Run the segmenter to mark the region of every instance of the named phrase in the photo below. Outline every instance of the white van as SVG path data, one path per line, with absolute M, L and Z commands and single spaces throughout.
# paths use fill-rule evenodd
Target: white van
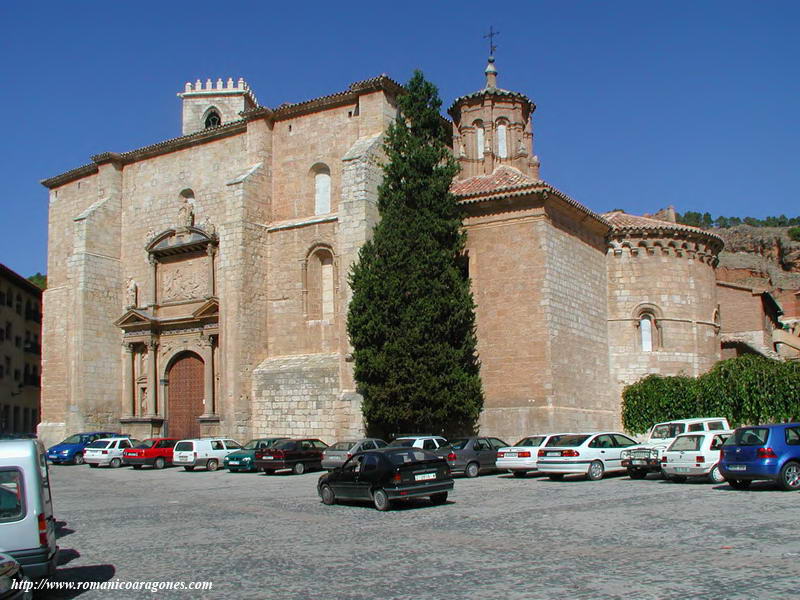
M 37 440 L 0 440 L 0 552 L 10 555 L 19 562 L 26 577 L 36 580 L 52 575 L 56 568 L 56 556 L 58 551 L 55 535 L 55 521 L 50 490 L 48 468 L 44 447 Z
M 224 438 L 201 438 L 197 439 L 180 440 L 175 444 L 173 452 L 173 465 L 178 466 L 183 466 L 185 470 L 192 471 L 197 466 L 203 466 L 210 471 L 216 471 L 227 454 L 243 448 L 237 441 Z

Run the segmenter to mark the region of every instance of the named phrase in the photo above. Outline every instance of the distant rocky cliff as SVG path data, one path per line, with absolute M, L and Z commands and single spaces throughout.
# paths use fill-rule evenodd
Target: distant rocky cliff
M 719 279 L 774 291 L 781 290 L 800 290 L 800 242 L 793 242 L 788 236 L 788 227 L 754 227 L 746 225 L 742 225 L 731 228 L 711 230 L 725 240 L 725 248 L 721 254 L 718 269 Z

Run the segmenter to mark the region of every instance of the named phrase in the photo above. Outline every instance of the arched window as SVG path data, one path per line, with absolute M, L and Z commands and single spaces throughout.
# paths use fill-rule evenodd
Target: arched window
M 652 315 L 648 314 L 644 314 L 640 318 L 639 324 L 641 349 L 644 352 L 649 352 L 653 351 L 653 332 L 654 328 Z
M 213 108 L 208 110 L 205 117 L 204 124 L 205 128 L 211 128 L 220 126 L 222 124 L 222 120 L 220 114 L 217 109 Z
M 306 311 L 308 320 L 333 320 L 335 308 L 335 290 L 334 257 L 330 249 L 322 247 L 317 249 L 310 254 L 306 262 L 306 286 L 307 302 Z
M 476 121 L 474 124 L 476 130 L 476 134 L 475 138 L 476 142 L 476 152 L 475 154 L 477 159 L 484 159 L 485 133 L 482 121 Z
M 505 122 L 500 122 L 497 126 L 497 152 L 499 158 L 508 158 L 507 126 Z
M 313 166 L 312 171 L 314 178 L 314 215 L 326 214 L 331 212 L 331 179 L 329 167 L 323 164 Z

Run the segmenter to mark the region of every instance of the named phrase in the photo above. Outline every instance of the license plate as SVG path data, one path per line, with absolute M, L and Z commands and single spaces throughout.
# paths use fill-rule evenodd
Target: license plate
M 630 461 L 632 462 L 631 463 L 635 465 L 645 465 L 646 463 L 646 461 L 641 459 L 634 459 Z
M 427 473 L 425 474 L 420 474 L 415 476 L 415 480 L 418 481 L 429 480 L 436 479 L 436 474 L 434 473 Z
M 517 458 L 519 454 L 515 453 L 507 453 L 506 452 L 505 457 L 510 458 Z
M 264 456 L 263 455 L 262 460 L 272 460 L 273 458 L 273 456 Z
M 559 451 L 556 451 L 552 452 L 546 452 L 546 456 L 561 456 L 561 452 Z
M 687 473 L 691 470 L 687 467 L 676 467 L 675 470 L 677 472 L 683 473 Z
M 747 467 L 745 466 L 747 465 L 739 465 L 733 464 L 727 466 L 727 470 L 734 471 L 745 471 Z
M 229 463 L 231 465 L 239 465 L 239 461 L 237 460 L 230 460 Z

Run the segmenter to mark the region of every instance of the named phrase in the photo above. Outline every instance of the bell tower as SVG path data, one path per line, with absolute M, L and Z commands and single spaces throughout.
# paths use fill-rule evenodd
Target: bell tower
M 512 166 L 533 179 L 539 180 L 539 160 L 533 153 L 533 141 L 531 117 L 536 105 L 522 93 L 497 88 L 497 72 L 494 56 L 489 56 L 485 73 L 485 88 L 456 99 L 448 111 L 453 121 L 453 132 L 454 150 L 462 168 L 458 178 L 463 179 L 474 176 L 491 174 L 499 166 Z
M 257 106 L 257 100 L 246 82 L 240 77 L 235 85 L 232 77 L 228 78 L 225 84 L 220 77 L 215 84 L 208 78 L 205 84 L 199 79 L 193 84 L 187 81 L 184 91 L 177 94 L 182 100 L 182 135 L 186 135 L 210 128 L 217 127 L 241 119 L 239 113 Z

